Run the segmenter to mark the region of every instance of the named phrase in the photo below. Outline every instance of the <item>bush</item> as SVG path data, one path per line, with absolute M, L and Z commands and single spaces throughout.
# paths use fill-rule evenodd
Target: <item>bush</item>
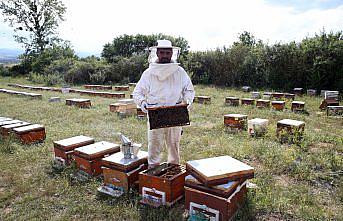
M 8 68 L 3 65 L 0 65 L 0 76 L 10 76 L 10 72 L 9 72 Z
M 65 82 L 63 78 L 64 77 L 57 73 L 45 75 L 39 74 L 32 72 L 29 75 L 29 80 L 35 83 L 41 84 L 45 84 L 47 86 L 60 85 L 65 84 Z

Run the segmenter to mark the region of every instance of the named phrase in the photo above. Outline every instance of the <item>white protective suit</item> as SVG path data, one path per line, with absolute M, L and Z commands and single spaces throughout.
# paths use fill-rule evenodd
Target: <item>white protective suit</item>
M 185 70 L 176 63 L 161 64 L 155 63 L 151 63 L 148 69 L 144 71 L 133 92 L 133 97 L 137 105 L 141 106 L 144 101 L 150 106 L 168 106 L 178 104 L 182 102 L 192 102 L 195 94 L 193 86 L 191 81 Z M 179 143 L 180 143 L 182 127 L 176 127 L 164 128 L 149 130 L 149 120 L 148 123 L 148 161 L 149 165 L 155 165 L 160 163 L 161 159 L 161 153 L 164 143 L 166 143 L 168 154 L 168 163 L 173 163 L 178 164 L 180 159 L 179 154 Z

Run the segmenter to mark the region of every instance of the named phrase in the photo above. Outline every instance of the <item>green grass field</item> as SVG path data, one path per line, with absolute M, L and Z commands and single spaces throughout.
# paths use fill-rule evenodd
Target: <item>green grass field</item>
M 343 220 L 343 118 L 329 118 L 318 109 L 321 98 L 304 96 L 295 100 L 305 101 L 309 115 L 292 113 L 288 102 L 286 111 L 280 112 L 267 109 L 263 110 L 248 106 L 230 107 L 224 105 L 225 96 L 251 97 L 249 93 L 244 93 L 235 89 L 196 85 L 196 95 L 211 95 L 212 105 L 194 104 L 191 114 L 191 126 L 185 127 L 181 143 L 181 163 L 192 160 L 224 155 L 229 155 L 255 167 L 255 178 L 249 181 L 257 185 L 257 188 L 249 189 L 246 203 L 236 216 L 236 220 Z M 0 116 L 15 118 L 26 121 L 45 125 L 47 137 L 44 143 L 33 145 L 23 145 L 12 139 L 0 140 L 0 220 L 182 220 L 184 209 L 183 200 L 172 207 L 158 209 L 140 206 L 138 193 L 134 191 L 123 197 L 115 199 L 98 196 L 96 188 L 102 184 L 101 180 L 95 179 L 81 183 L 74 182 L 69 178 L 74 168 L 69 168 L 59 173 L 52 169 L 53 152 L 53 141 L 83 134 L 92 137 L 97 141 L 103 140 L 116 143 L 121 142 L 115 133 L 122 132 L 136 142 L 143 144 L 143 150 L 147 150 L 147 129 L 145 120 L 138 120 L 134 117 L 121 119 L 115 114 L 109 111 L 109 104 L 114 102 L 114 99 L 82 96 L 91 99 L 92 109 L 81 109 L 64 105 L 66 98 L 78 98 L 79 94 L 63 94 L 56 92 L 34 91 L 43 94 L 43 100 L 37 100 L 0 93 Z M 250 138 L 246 131 L 236 134 L 228 133 L 223 126 L 223 115 L 231 113 L 247 114 L 249 119 L 258 117 L 269 119 L 268 134 L 263 138 Z M 300 120 L 306 122 L 304 140 L 298 145 L 280 144 L 276 137 L 276 121 L 286 118 Z M 34 84 L 22 78 L 2 78 L 0 80 L 0 87 L 20 91 L 29 91 L 21 89 L 8 87 L 6 83 Z M 54 96 L 61 97 L 62 103 L 49 103 L 48 99 Z M 133 89 L 125 94 L 128 98 Z M 166 155 L 164 150 L 164 160 Z

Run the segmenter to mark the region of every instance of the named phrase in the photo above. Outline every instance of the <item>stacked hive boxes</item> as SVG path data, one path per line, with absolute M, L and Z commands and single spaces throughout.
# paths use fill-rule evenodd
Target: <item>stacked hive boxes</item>
M 188 161 L 186 165 L 187 172 L 190 174 L 185 179 L 185 208 L 189 215 L 191 220 L 214 220 L 219 221 L 230 220 L 244 203 L 247 192 L 247 179 L 254 178 L 254 168 L 251 167 L 229 156 L 221 156 L 219 157 L 209 158 L 200 160 Z

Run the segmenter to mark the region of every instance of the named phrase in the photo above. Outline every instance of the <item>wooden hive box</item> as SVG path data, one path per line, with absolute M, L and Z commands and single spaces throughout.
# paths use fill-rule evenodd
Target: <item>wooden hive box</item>
M 259 99 L 257 100 L 256 101 L 256 107 L 261 108 L 269 108 L 270 106 L 270 100 Z
M 239 106 L 239 98 L 237 97 L 226 97 L 225 100 L 225 104 L 229 106 Z
M 158 166 L 141 172 L 139 174 L 139 191 L 142 196 L 141 203 L 149 205 L 156 207 L 163 206 L 170 206 L 183 197 L 184 191 L 184 187 L 185 177 L 187 174 L 185 166 L 176 164 L 163 163 Z
M 170 127 L 181 126 L 190 125 L 189 115 L 188 111 L 187 106 L 186 104 L 181 104 L 179 105 L 171 106 L 151 107 L 147 108 L 148 112 L 149 120 L 150 130 L 153 129 Z
M 251 98 L 254 99 L 259 99 L 261 97 L 260 92 L 251 92 Z
M 326 100 L 337 100 L 338 102 L 339 98 L 339 91 L 325 91 L 324 98 Z
M 108 92 L 104 92 L 103 95 L 103 97 L 110 98 L 125 98 L 125 93 L 116 93 Z
M 90 137 L 79 135 L 80 136 L 76 136 L 68 138 L 53 142 L 54 146 L 55 159 L 65 165 L 69 165 L 70 164 L 72 160 L 72 156 L 74 149 L 84 146 L 89 145 L 94 143 L 94 139 Z
M 224 125 L 229 128 L 235 130 L 246 130 L 247 124 L 247 115 L 237 114 L 226 114 L 228 115 L 224 115 Z
M 307 91 L 307 95 L 310 96 L 316 96 L 316 90 L 314 89 L 308 89 Z
M 296 112 L 304 112 L 305 110 L 305 102 L 299 101 L 293 101 L 291 104 L 291 111 Z
M 243 86 L 242 89 L 242 91 L 246 92 L 250 92 L 250 89 L 252 89 L 248 86 Z
M 264 92 L 263 95 L 263 99 L 268 99 L 268 100 L 272 97 L 272 93 L 270 92 Z
M 149 153 L 145 151 L 139 151 L 136 158 L 125 159 L 123 153 L 119 152 L 111 155 L 102 159 L 102 167 L 104 178 L 104 184 L 108 186 L 112 186 L 123 189 L 124 192 L 126 192 L 133 187 L 138 186 L 138 181 L 139 173 L 144 170 L 148 169 L 148 163 L 147 158 Z
M 285 101 L 273 101 L 271 102 L 273 109 L 280 111 L 284 110 L 285 106 Z
M 90 99 L 72 98 L 74 99 L 66 99 L 66 105 L 71 106 L 76 106 L 80 108 L 89 108 L 91 107 L 91 103 Z
M 292 100 L 296 99 L 295 98 L 295 94 L 287 93 L 284 94 L 285 99 Z
M 7 137 L 12 131 L 13 133 L 13 129 L 16 128 L 29 125 L 31 124 L 27 122 L 20 122 L 18 123 L 6 125 L 1 126 L 1 134 L 3 137 Z
M 185 186 L 185 208 L 189 215 L 189 220 L 207 220 L 224 221 L 231 220 L 235 215 L 240 207 L 242 207 L 245 201 L 247 193 L 246 181 L 230 181 L 225 184 L 211 187 L 207 187 L 200 183 L 193 177 L 189 175 L 186 177 Z
M 341 116 L 342 118 L 343 114 L 343 106 L 328 106 L 327 109 L 327 116 Z
M 255 101 L 254 99 L 248 98 L 241 98 L 241 104 L 244 105 L 254 105 Z
M 305 126 L 305 123 L 302 121 L 293 120 L 289 119 L 284 119 L 277 122 L 277 136 L 280 140 L 283 143 L 288 142 L 293 143 L 302 139 L 303 134 Z
M 115 91 L 129 91 L 129 86 L 115 86 L 114 90 L 115 88 Z
M 323 99 L 319 107 L 321 110 L 326 110 L 328 106 L 339 106 L 339 101 L 335 100 L 328 100 L 324 99 L 324 101 Z
M 120 99 L 122 100 L 118 100 L 118 102 L 113 104 L 110 104 L 110 111 L 113 112 L 119 113 L 122 115 L 129 116 L 137 114 L 137 105 L 135 104 L 133 99 Z
M 109 155 L 120 151 L 120 145 L 111 143 L 104 141 L 100 141 L 102 142 L 98 142 L 85 146 L 84 146 L 74 149 L 73 155 L 76 162 L 77 168 L 89 174 L 89 175 L 96 176 L 102 174 L 101 163 L 101 159 Z
M 210 104 L 211 102 L 211 97 L 207 96 L 196 96 L 194 97 L 194 101 L 195 103 L 206 104 Z
M 278 100 L 282 100 L 284 97 L 284 93 L 277 92 L 273 92 L 271 95 L 271 98 Z
M 220 157 L 207 158 L 198 160 L 188 161 L 186 164 L 186 168 L 187 172 L 197 179 L 199 181 L 206 186 L 212 186 L 224 184 L 230 181 L 254 178 L 254 168 L 236 159 L 229 156 L 218 156 Z
M 300 96 L 304 95 L 303 94 L 303 88 L 294 88 L 293 91 L 294 94 Z
M 44 141 L 46 137 L 45 128 L 43 125 L 36 124 L 32 124 L 32 125 L 23 126 L 23 127 L 14 128 L 13 131 L 20 140 L 21 142 L 25 144 L 29 144 L 33 143 L 40 142 Z
M 254 118 L 255 119 L 248 120 L 248 131 L 249 135 L 257 137 L 265 135 L 267 131 L 268 122 L 270 122 L 266 119 Z

